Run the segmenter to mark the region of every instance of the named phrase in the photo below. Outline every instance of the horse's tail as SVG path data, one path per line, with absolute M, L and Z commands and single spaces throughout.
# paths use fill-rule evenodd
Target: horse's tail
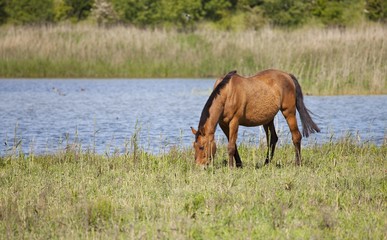
M 320 132 L 320 129 L 312 119 L 309 113 L 311 112 L 306 108 L 306 107 L 303 100 L 303 95 L 300 84 L 299 85 L 298 81 L 294 75 L 290 74 L 290 75 L 294 82 L 296 89 L 296 107 L 299 113 L 302 124 L 303 131 L 302 129 L 303 136 L 308 137 L 311 133 Z

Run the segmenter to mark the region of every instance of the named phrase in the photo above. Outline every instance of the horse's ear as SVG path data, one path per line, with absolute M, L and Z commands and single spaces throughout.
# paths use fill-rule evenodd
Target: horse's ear
M 197 131 L 198 130 L 196 130 L 192 127 L 191 126 L 191 130 L 194 135 L 196 135 Z

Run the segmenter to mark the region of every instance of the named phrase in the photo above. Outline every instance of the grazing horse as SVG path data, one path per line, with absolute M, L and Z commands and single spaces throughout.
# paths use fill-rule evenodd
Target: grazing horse
M 310 133 L 321 131 L 313 121 L 308 110 L 304 104 L 302 91 L 297 79 L 294 75 L 278 70 L 269 69 L 258 73 L 254 76 L 246 78 L 239 75 L 234 71 L 229 72 L 226 76 L 217 80 L 213 90 L 202 111 L 200 120 L 197 131 L 191 127 L 192 132 L 195 136 L 195 141 L 193 145 L 195 150 L 195 160 L 198 165 L 208 165 L 215 155 L 216 151 L 216 146 L 214 138 L 215 131 L 218 123 L 228 140 L 228 146 L 229 166 L 234 167 L 234 158 L 237 167 L 242 167 L 242 162 L 238 152 L 236 143 L 239 125 L 250 127 L 255 126 L 263 125 L 266 135 L 268 147 L 265 164 L 268 164 L 273 157 L 276 144 L 278 140 L 273 121 L 276 114 L 281 111 L 287 122 L 292 136 L 292 140 L 295 147 L 295 164 L 301 165 L 301 141 L 302 137 L 297 124 L 296 113 L 296 109 L 298 110 L 303 128 L 303 136 L 308 137 Z

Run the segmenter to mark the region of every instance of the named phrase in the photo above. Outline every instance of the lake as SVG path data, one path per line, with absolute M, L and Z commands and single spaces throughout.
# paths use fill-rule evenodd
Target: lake
M 42 153 L 53 152 L 65 148 L 67 144 L 78 143 L 82 149 L 92 149 L 99 153 L 111 152 L 113 150 L 123 152 L 133 144 L 133 139 L 144 150 L 154 153 L 166 151 L 172 146 L 189 147 L 194 139 L 189 126 L 197 127 L 202 109 L 213 87 L 215 79 L 105 79 L 101 80 L 71 79 L 57 79 L 53 80 L 31 79 L 26 80 L 12 79 L 1 79 L 0 84 L 0 117 L 2 125 L 0 132 L 1 154 L 6 154 L 15 144 L 19 144 L 25 153 Z M 349 136 L 360 143 L 371 142 L 380 145 L 386 141 L 387 131 L 387 95 L 379 96 L 305 96 L 305 104 L 314 113 L 313 118 L 322 131 L 307 138 L 303 138 L 303 145 L 316 144 L 339 140 Z M 255 145 L 264 140 L 265 135 L 262 127 L 250 128 L 240 127 L 238 142 Z M 280 144 L 291 143 L 291 136 L 282 114 L 278 114 L 275 120 Z M 218 141 L 226 141 L 223 134 L 219 128 L 216 135 Z

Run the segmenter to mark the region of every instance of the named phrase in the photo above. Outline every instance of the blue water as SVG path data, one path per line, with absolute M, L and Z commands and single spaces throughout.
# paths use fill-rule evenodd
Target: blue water
M 194 139 L 189 126 L 197 127 L 202 109 L 211 91 L 214 79 L 186 79 L 120 80 L 116 79 L 100 80 L 37 80 L 2 79 L 0 83 L 0 117 L 2 126 L 0 130 L 1 154 L 7 153 L 15 144 L 19 144 L 24 152 L 44 153 L 58 151 L 69 145 L 102 153 L 114 151 L 123 152 L 132 147 L 134 137 L 139 146 L 145 150 L 154 153 L 166 151 L 174 146 L 189 147 Z M 305 96 L 306 106 L 317 115 L 312 116 L 323 132 L 303 139 L 303 145 L 336 141 L 349 135 L 359 142 L 372 142 L 380 146 L 386 141 L 387 129 L 387 95 L 380 96 L 333 96 L 327 97 Z M 265 139 L 262 127 L 251 128 L 240 127 L 238 143 L 257 144 Z M 275 123 L 281 144 L 289 143 L 291 138 L 288 128 L 281 114 L 277 114 Z M 216 135 L 217 141 L 225 141 L 223 134 L 219 129 Z

